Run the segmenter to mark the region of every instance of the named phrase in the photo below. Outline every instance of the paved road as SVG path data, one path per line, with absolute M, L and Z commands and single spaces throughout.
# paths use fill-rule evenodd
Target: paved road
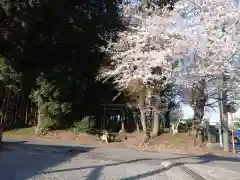
M 0 179 L 3 180 L 85 180 L 134 180 L 136 179 L 149 180 L 214 180 L 218 179 L 225 180 L 229 180 L 240 179 L 239 170 L 239 163 L 240 159 L 236 158 L 197 157 L 191 157 L 183 155 L 167 153 L 163 153 L 145 152 L 132 149 L 110 148 L 97 148 L 86 146 L 78 146 L 70 145 L 66 146 L 49 144 L 43 141 L 36 140 L 24 141 L 3 137 L 6 142 L 5 148 L 0 154 Z

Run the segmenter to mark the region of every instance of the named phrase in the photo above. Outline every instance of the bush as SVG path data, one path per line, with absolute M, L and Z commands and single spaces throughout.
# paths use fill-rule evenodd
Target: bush
M 193 122 L 187 122 L 186 125 L 187 123 L 187 128 L 190 129 L 192 128 L 193 124 Z
M 185 132 L 186 128 L 186 124 L 184 123 L 180 123 L 178 126 L 178 132 Z
M 178 127 L 178 131 L 181 132 L 188 132 L 188 131 L 192 126 L 192 122 L 184 122 L 186 123 L 180 122 L 179 126 Z
M 96 126 L 96 120 L 94 116 L 86 116 L 79 121 L 74 122 L 74 126 L 73 128 L 74 132 L 82 132 L 87 133 L 94 129 Z

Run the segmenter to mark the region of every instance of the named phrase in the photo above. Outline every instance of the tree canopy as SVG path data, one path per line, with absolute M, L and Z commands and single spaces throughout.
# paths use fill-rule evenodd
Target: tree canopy
M 102 94 L 103 88 L 100 84 L 95 82 L 95 75 L 99 67 L 104 60 L 105 52 L 101 51 L 101 47 L 107 46 L 107 41 L 110 37 L 114 38 L 114 35 L 120 26 L 120 22 L 118 18 L 118 10 L 115 2 L 107 0 L 103 1 L 93 0 L 90 1 L 86 0 L 79 1 L 73 0 L 26 0 L 20 1 L 0 0 L 0 55 L 3 57 L 5 65 L 11 66 L 15 72 L 21 74 L 22 89 L 27 95 L 32 94 L 31 97 L 37 102 L 47 104 L 48 111 L 57 111 L 52 114 L 69 112 L 60 107 L 62 103 L 72 107 L 71 110 L 77 109 L 84 106 L 86 113 L 88 107 L 99 99 L 98 94 Z

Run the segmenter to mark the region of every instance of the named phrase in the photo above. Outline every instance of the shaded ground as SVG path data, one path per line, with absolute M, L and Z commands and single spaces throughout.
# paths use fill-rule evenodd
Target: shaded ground
M 62 163 L 67 161 L 78 154 L 85 153 L 94 148 L 88 147 L 74 147 L 68 146 L 50 145 L 46 145 L 33 141 L 29 143 L 25 141 L 5 142 L 3 144 L 3 148 L 0 152 L 0 171 L 1 179 L 6 180 L 24 180 L 28 179 L 32 177 L 36 174 L 48 168 L 57 166 Z
M 74 180 L 76 179 L 91 180 L 103 179 L 108 180 L 112 179 L 131 180 L 139 179 L 148 180 L 153 179 L 168 180 L 207 180 L 217 180 L 215 179 L 229 180 L 240 179 L 238 165 L 240 159 L 226 157 L 206 156 L 188 156 L 175 153 L 161 153 L 140 151 L 129 148 L 100 148 L 89 146 L 69 144 L 62 145 L 57 143 L 54 145 L 47 140 L 41 140 L 33 139 L 26 141 L 22 141 L 23 138 L 12 138 L 4 137 L 4 147 L 8 148 L 0 152 L 0 169 L 1 179 L 6 180 L 46 180 L 50 179 L 61 180 Z

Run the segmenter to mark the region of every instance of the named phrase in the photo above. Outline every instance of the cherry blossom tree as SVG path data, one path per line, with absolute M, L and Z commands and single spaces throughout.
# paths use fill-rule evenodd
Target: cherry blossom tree
M 189 54 L 185 57 L 183 62 L 185 70 L 181 74 L 186 77 L 184 78 L 186 85 L 192 85 L 194 84 L 202 86 L 203 81 L 206 88 L 202 88 L 200 94 L 206 97 L 204 94 L 212 94 L 216 95 L 217 89 L 217 79 L 224 77 L 226 86 L 223 89 L 223 91 L 227 90 L 229 95 L 235 94 L 236 98 L 236 92 L 239 91 L 239 69 L 239 59 L 233 57 L 238 53 L 239 47 L 239 20 L 240 14 L 239 5 L 235 3 L 239 1 L 225 0 L 181 0 L 175 4 L 175 8 L 174 10 L 178 12 L 175 21 L 174 29 L 176 34 L 184 35 L 191 39 L 192 39 L 192 46 L 189 50 Z M 192 108 L 201 113 L 197 117 L 201 120 L 203 116 L 205 105 L 206 107 L 206 98 L 204 103 L 197 107 L 195 103 Z M 216 98 L 217 102 L 220 99 Z M 203 92 L 207 90 L 209 92 Z
M 156 88 L 165 89 L 167 84 L 175 82 L 177 74 L 176 60 L 185 56 L 188 55 L 189 43 L 188 39 L 180 35 L 172 34 L 168 29 L 171 24 L 174 14 L 166 8 L 162 9 L 155 8 L 154 10 L 149 9 L 142 13 L 132 16 L 138 24 L 133 24 L 129 23 L 125 30 L 118 33 L 119 39 L 115 42 L 111 42 L 107 50 L 111 59 L 111 64 L 100 71 L 98 79 L 107 79 L 112 78 L 117 88 L 121 91 L 127 91 L 131 93 L 137 94 L 138 99 L 137 103 L 141 116 L 141 121 L 146 140 L 149 136 L 149 133 L 146 120 L 146 113 L 148 114 L 149 107 L 152 105 L 151 100 L 153 97 L 155 104 L 160 104 L 156 101 L 161 101 L 161 97 L 157 96 L 154 97 L 153 93 Z
M 189 67 L 189 71 L 187 72 L 188 78 L 196 82 L 202 78 L 202 77 L 211 79 L 223 73 L 230 76 L 234 75 L 236 69 L 233 63 L 233 57 L 236 53 L 239 43 L 236 34 L 237 26 L 239 22 L 240 12 L 238 8 L 233 2 L 232 0 L 201 0 L 197 1 L 193 0 L 181 0 L 175 4 L 175 11 L 178 11 L 175 23 L 175 30 L 176 34 L 184 35 L 191 39 L 192 39 L 192 46 L 186 59 L 187 63 L 186 67 Z
M 129 21 L 125 30 L 119 32 L 117 41 L 109 43 L 109 47 L 106 50 L 111 58 L 111 64 L 100 71 L 98 78 L 104 80 L 112 78 L 117 88 L 121 91 L 127 91 L 138 96 L 138 106 L 140 110 L 142 127 L 146 137 L 149 137 L 149 134 L 146 121 L 146 115 L 151 105 L 151 99 L 155 97 L 155 104 L 162 99 L 159 96 L 154 96 L 154 90 L 158 89 L 164 89 L 168 83 L 178 83 L 186 87 L 203 81 L 207 84 L 215 80 L 222 75 L 226 76 L 234 82 L 239 82 L 235 76 L 239 74 L 238 66 L 234 65 L 232 58 L 237 52 L 238 44 L 238 40 L 235 35 L 237 31 L 236 26 L 239 21 L 239 10 L 232 2 L 224 0 L 181 0 L 176 3 L 172 12 L 168 8 L 160 9 L 155 6 L 154 10 L 148 9 L 141 13 L 129 16 L 125 15 Z M 214 84 L 207 89 L 216 91 Z

